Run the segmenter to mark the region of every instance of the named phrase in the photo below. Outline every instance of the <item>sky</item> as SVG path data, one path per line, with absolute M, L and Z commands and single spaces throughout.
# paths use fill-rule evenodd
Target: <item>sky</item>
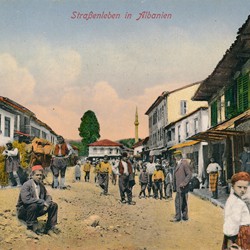
M 163 91 L 170 91 L 186 85 L 206 79 L 212 72 L 227 50 L 236 39 L 238 29 L 242 26 L 250 13 L 250 0 L 244 0 L 134 0 L 49 0 L 40 1 L 14 0 L 10 1 L 0 0 L 0 95 L 10 98 L 34 112 L 39 119 L 46 123 L 57 133 L 68 139 L 79 139 L 78 127 L 80 126 L 81 118 L 86 111 L 91 110 L 95 113 L 100 125 L 100 139 L 116 140 L 134 137 L 134 124 L 136 107 L 138 107 L 139 123 L 139 138 L 145 138 L 148 134 L 148 117 L 145 112 Z M 90 18 L 91 14 L 110 14 L 113 18 Z M 154 13 L 164 15 L 168 18 L 153 19 Z M 145 12 L 151 15 L 151 19 L 139 14 Z

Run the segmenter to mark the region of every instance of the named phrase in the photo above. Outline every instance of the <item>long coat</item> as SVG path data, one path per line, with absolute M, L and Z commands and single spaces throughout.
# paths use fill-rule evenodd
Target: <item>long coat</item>
M 184 189 L 187 190 L 188 184 L 192 177 L 192 173 L 190 169 L 188 160 L 184 159 L 181 159 L 181 162 L 178 164 L 177 165 L 174 171 L 174 190 L 177 192 L 183 192 Z M 180 185 L 184 187 L 187 187 L 185 188 L 181 188 Z
M 42 205 L 46 202 L 49 206 L 51 204 L 52 200 L 51 196 L 48 194 L 46 189 L 42 183 L 39 184 L 40 188 L 40 192 L 39 199 L 37 197 L 34 185 L 34 181 L 31 179 L 24 183 L 21 189 L 18 200 L 17 207 L 18 208 L 23 205 L 28 205 L 33 203 L 37 203 L 41 205 Z

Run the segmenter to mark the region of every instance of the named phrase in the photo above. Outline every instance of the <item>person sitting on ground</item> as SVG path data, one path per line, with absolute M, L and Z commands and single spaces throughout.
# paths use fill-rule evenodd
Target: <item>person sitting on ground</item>
M 243 197 L 246 193 L 249 187 L 250 177 L 249 173 L 245 172 L 240 172 L 233 175 L 231 179 L 232 188 L 232 192 L 231 192 L 229 197 L 226 202 L 224 210 L 224 223 L 223 228 L 224 238 L 222 248 L 223 250 L 230 249 L 243 249 L 245 250 L 250 249 L 250 212 L 248 207 L 246 203 L 243 199 Z
M 53 202 L 51 197 L 48 193 L 45 187 L 42 182 L 43 176 L 43 169 L 41 165 L 36 165 L 32 167 L 31 179 L 25 182 L 21 188 L 17 204 L 16 206 L 17 210 L 17 215 L 19 219 L 25 221 L 27 225 L 27 229 L 32 231 L 39 235 L 43 233 L 51 234 L 53 233 L 57 234 L 61 231 L 56 227 L 57 221 L 58 207 L 57 203 Z M 48 216 L 45 228 L 42 232 L 38 226 L 38 222 L 37 218 L 47 213 Z
M 164 174 L 162 170 L 162 168 L 160 164 L 161 163 L 157 163 L 156 165 L 156 169 L 153 174 L 152 179 L 154 187 L 154 198 L 157 199 L 158 199 L 158 193 L 160 193 L 160 199 L 164 198 L 163 197 L 162 185 L 164 181 L 165 177 L 164 179 Z

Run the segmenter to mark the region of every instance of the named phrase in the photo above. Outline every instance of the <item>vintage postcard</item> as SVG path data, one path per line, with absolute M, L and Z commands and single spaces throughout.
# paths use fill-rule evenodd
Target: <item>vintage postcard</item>
M 65 249 L 104 250 L 163 250 L 200 249 L 204 250 L 229 249 L 233 243 L 240 249 L 248 249 L 250 196 L 247 191 L 250 168 L 250 53 L 250 2 L 231 0 L 171 0 L 76 0 L 12 1 L 0 0 L 0 235 L 0 249 L 7 250 Z M 224 207 L 227 202 L 236 206 L 242 221 L 233 221 L 235 228 L 228 229 L 228 206 Z

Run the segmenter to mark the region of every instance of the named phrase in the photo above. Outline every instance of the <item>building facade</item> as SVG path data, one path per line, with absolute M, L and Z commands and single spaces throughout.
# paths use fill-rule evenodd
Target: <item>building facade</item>
M 235 41 L 227 51 L 210 76 L 204 80 L 194 95 L 193 100 L 202 101 L 207 101 L 209 106 L 209 129 L 192 137 L 194 139 L 208 142 L 208 152 L 209 156 L 213 156 L 216 160 L 223 168 L 223 178 L 226 183 L 234 173 L 241 170 L 241 164 L 239 160 L 239 154 L 242 152 L 244 143 L 249 142 L 250 138 L 250 58 L 249 52 L 250 50 L 250 16 L 239 30 L 238 35 Z

